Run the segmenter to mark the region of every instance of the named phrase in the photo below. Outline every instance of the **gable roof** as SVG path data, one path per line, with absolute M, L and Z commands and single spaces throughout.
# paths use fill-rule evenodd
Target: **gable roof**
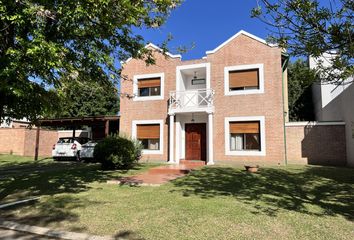
M 226 45 L 234 39 L 241 35 L 242 34 L 251 38 L 262 43 L 271 47 L 277 47 L 277 45 L 275 44 L 270 44 L 265 41 L 265 40 L 258 37 L 254 35 L 243 30 L 241 30 L 238 32 L 213 50 L 206 51 L 206 54 L 212 54 L 216 52 L 220 49 Z
M 164 50 L 152 43 L 147 44 L 144 48 L 146 48 L 146 49 L 150 47 L 160 52 L 164 52 L 162 51 Z M 181 58 L 183 57 L 179 54 L 172 54 L 168 52 L 165 52 L 166 55 L 172 58 Z M 124 61 L 121 61 L 121 64 L 125 64 L 129 62 L 129 61 L 133 59 L 132 57 L 131 57 Z

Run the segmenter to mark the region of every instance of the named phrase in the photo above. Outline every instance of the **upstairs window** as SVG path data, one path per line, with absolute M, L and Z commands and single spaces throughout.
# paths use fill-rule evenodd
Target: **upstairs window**
M 141 97 L 156 96 L 160 96 L 161 94 L 161 78 L 149 78 L 145 79 L 138 79 L 138 96 Z
M 136 101 L 162 100 L 164 99 L 164 73 L 151 73 L 153 74 L 134 75 L 134 79 L 133 92 L 134 96 L 133 100 Z
M 259 69 L 249 69 L 245 70 L 241 70 L 231 71 L 229 73 L 229 90 L 232 91 L 242 90 L 255 89 L 259 89 Z
M 261 150 L 260 139 L 260 125 L 259 121 L 251 121 L 249 122 L 230 122 L 229 124 L 230 138 L 230 150 L 233 151 L 259 151 Z
M 264 93 L 264 69 L 263 64 L 253 64 L 249 65 L 244 65 L 228 66 L 224 68 L 224 79 L 225 95 L 234 95 L 255 94 L 259 94 Z
M 160 150 L 160 124 L 138 124 L 136 125 L 137 129 L 137 139 L 142 143 L 144 151 L 145 150 Z

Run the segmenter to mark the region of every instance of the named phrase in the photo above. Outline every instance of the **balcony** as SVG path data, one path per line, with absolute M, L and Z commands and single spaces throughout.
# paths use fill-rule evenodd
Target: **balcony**
M 188 112 L 197 112 L 210 111 L 214 111 L 213 99 L 214 99 L 214 89 L 197 89 L 199 90 L 176 91 L 171 91 L 169 101 L 169 113 Z

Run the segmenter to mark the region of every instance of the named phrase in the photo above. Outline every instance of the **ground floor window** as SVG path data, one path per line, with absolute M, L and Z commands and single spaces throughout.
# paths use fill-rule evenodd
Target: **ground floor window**
M 231 151 L 254 150 L 260 150 L 260 147 L 259 134 L 250 134 L 244 133 L 246 134 L 230 134 L 230 147 Z
M 152 150 L 158 150 L 160 149 L 159 145 L 160 147 L 160 140 L 158 139 L 139 139 L 143 146 L 143 149 Z
M 145 150 L 160 150 L 160 124 L 152 123 L 142 123 L 140 124 L 136 124 L 136 139 L 140 141 L 142 143 L 144 151 Z
M 240 122 L 231 122 L 229 123 L 230 135 L 230 150 L 233 151 L 249 151 L 247 150 L 253 151 L 260 151 L 260 144 L 259 121 L 244 121 Z
M 225 118 L 225 150 L 227 155 L 265 155 L 265 144 L 264 117 L 260 116 L 261 117 L 235 117 Z

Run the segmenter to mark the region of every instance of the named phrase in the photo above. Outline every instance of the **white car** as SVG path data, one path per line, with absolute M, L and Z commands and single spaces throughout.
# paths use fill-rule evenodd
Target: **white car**
M 70 137 L 64 137 L 59 139 L 57 143 L 53 145 L 52 156 L 54 160 L 67 159 L 74 159 L 78 161 L 80 160 L 80 151 L 82 147 L 82 143 L 83 144 L 87 143 L 90 139 L 89 138 L 85 138 L 75 137 L 76 138 Z
M 89 141 L 81 146 L 80 156 L 80 160 L 87 161 L 92 161 L 94 158 L 94 154 L 93 156 L 95 146 L 97 145 L 97 142 L 93 141 Z

